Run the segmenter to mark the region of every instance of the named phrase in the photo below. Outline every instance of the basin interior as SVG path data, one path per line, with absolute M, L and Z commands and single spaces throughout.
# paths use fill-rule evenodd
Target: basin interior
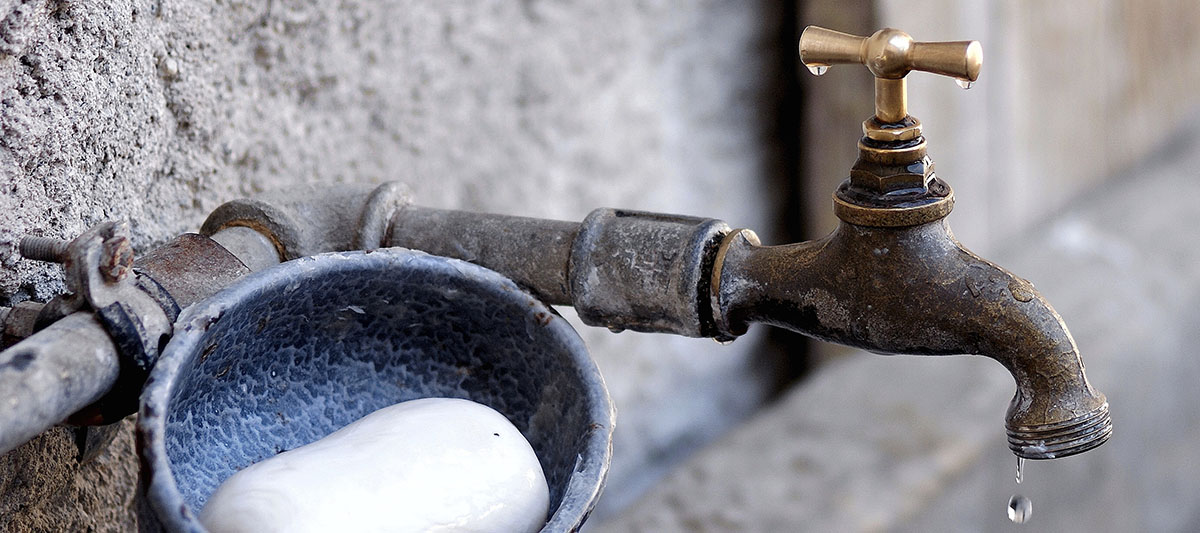
M 559 509 L 570 486 L 602 484 L 603 467 L 598 480 L 571 480 L 582 462 L 596 462 L 596 453 L 608 453 L 606 440 L 598 449 L 595 435 L 610 432 L 611 413 L 603 383 L 576 332 L 560 317 L 498 274 L 470 264 L 403 250 L 321 256 L 289 262 L 287 273 L 265 271 L 216 296 L 208 308 L 184 315 L 193 319 L 164 352 L 164 361 L 174 358 L 163 436 L 172 477 L 185 504 L 196 514 L 219 484 L 238 470 L 276 454 L 310 443 L 380 408 L 402 401 L 427 397 L 465 398 L 488 405 L 505 415 L 526 437 L 538 456 L 550 488 L 551 516 Z M 571 504 L 590 509 L 595 493 Z

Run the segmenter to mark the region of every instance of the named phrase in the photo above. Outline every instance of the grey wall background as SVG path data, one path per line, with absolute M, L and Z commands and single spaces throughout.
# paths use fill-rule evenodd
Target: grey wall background
M 913 76 L 910 109 L 924 123 L 939 174 L 956 187 L 958 206 L 950 221 L 965 244 L 982 253 L 1000 252 L 1048 273 L 1031 279 L 1063 310 L 1094 370 L 1076 320 L 1102 330 L 1105 321 L 1066 313 L 1092 286 L 1121 284 L 1138 273 L 1098 274 L 1091 284 L 1066 285 L 1072 272 L 1011 251 L 1055 217 L 1076 212 L 1110 180 L 1136 179 L 1148 158 L 1160 157 L 1199 103 L 1191 90 L 1200 77 L 1199 11 L 1191 2 L 1118 0 L 1055 2 L 980 0 L 750 2 L 661 0 L 588 2 L 165 0 L 130 1 L 0 0 L 0 303 L 49 298 L 63 289 L 59 270 L 18 259 L 15 244 L 23 234 L 69 237 L 108 217 L 130 219 L 141 251 L 198 225 L 221 202 L 295 184 L 405 181 L 423 205 L 579 220 L 594 206 L 611 206 L 712 216 L 758 231 L 766 242 L 782 242 L 800 224 L 813 237 L 833 226 L 829 194 L 852 162 L 860 123 L 871 113 L 871 80 L 864 69 L 836 68 L 821 79 L 796 78 L 794 28 L 813 23 L 866 35 L 884 25 L 897 26 L 922 40 L 981 39 L 987 56 L 979 86 L 965 93 L 948 80 Z M 614 530 L 656 530 L 671 523 L 770 529 L 771 510 L 789 506 L 803 512 L 784 521 L 879 528 L 979 526 L 971 514 L 992 501 L 952 498 L 954 492 L 983 495 L 985 445 L 999 426 L 971 398 L 1007 394 L 1004 383 L 973 365 L 936 366 L 945 403 L 965 406 L 943 421 L 952 446 L 933 448 L 944 463 L 929 476 L 903 477 L 925 459 L 896 463 L 889 454 L 911 443 L 904 426 L 885 425 L 875 436 L 860 421 L 894 415 L 846 400 L 852 386 L 872 391 L 917 367 L 871 360 L 822 369 L 749 425 L 738 426 L 768 399 L 787 351 L 760 330 L 727 347 L 708 341 L 580 329 L 607 380 L 619 410 L 615 461 L 598 517 Z M 0 531 L 130 530 L 135 462 L 128 427 L 109 452 L 88 465 L 76 465 L 69 433 L 57 428 L 0 459 Z M 765 448 L 790 461 L 795 445 L 766 430 L 824 400 L 846 402 L 845 431 L 813 419 L 790 425 L 802 437 L 863 453 L 823 468 L 777 469 L 769 487 L 784 498 L 747 503 L 764 484 L 730 478 L 706 499 L 696 471 L 715 477 L 756 471 L 735 462 Z M 1100 231 L 1108 224 L 1171 228 L 1088 211 L 1095 239 L 1063 241 L 1067 251 L 1083 258 L 1120 231 Z M 792 497 L 820 503 L 791 483 L 823 488 L 842 478 L 846 506 L 795 506 Z M 678 461 L 732 427 L 732 435 L 689 462 L 639 506 L 625 509 Z M 1142 252 L 1150 265 L 1175 265 L 1162 276 L 1198 276 L 1181 252 L 1156 247 Z M 966 508 L 943 521 L 913 518 L 914 500 Z M 801 84 L 805 121 L 798 137 L 780 127 L 792 110 L 795 83 Z M 1156 359 L 1167 369 L 1185 354 L 1182 342 Z M 1157 287 L 1143 301 L 1154 310 L 1185 308 L 1165 305 Z M 1182 335 L 1189 322 L 1147 324 L 1140 336 L 1157 326 Z M 928 423 L 926 398 L 915 404 L 917 422 Z M 1180 163 L 1170 175 L 1195 174 L 1193 165 Z M 1127 397 L 1154 383 L 1132 380 Z M 697 510 L 703 503 L 725 514 L 714 518 Z M 1167 478 L 1133 477 L 1150 488 Z M 1094 479 L 1062 477 L 1084 487 Z M 1138 346 L 1132 336 L 1113 345 Z

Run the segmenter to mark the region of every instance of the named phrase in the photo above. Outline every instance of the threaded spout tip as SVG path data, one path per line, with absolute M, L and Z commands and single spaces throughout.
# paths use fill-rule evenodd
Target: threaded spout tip
M 1019 457 L 1030 459 L 1051 459 L 1064 457 L 1084 452 L 1100 446 L 1110 438 L 1112 431 L 1112 425 L 1107 402 L 1103 402 L 1098 408 L 1086 414 L 1063 422 L 1034 426 L 1015 426 L 1010 424 L 1006 426 L 1010 449 Z

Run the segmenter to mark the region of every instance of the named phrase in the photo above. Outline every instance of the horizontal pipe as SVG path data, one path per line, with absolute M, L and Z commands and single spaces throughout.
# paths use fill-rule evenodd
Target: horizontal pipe
M 535 294 L 546 303 L 554 305 L 571 305 L 568 268 L 572 246 L 580 229 L 580 223 L 500 215 L 426 208 L 417 206 L 406 206 L 393 214 L 389 234 L 384 238 L 387 246 L 408 248 L 476 263 L 501 273 Z
M 695 337 L 714 336 L 709 293 L 712 263 L 719 241 L 729 228 L 719 220 L 612 209 L 596 209 L 581 223 L 427 208 L 409 205 L 395 212 L 384 244 L 409 248 L 472 262 L 504 274 L 549 304 L 574 306 L 584 324 L 622 330 L 670 333 Z
M 74 413 L 100 399 L 116 383 L 120 366 L 116 347 L 104 328 L 91 313 L 77 312 L 58 321 L 0 353 L 0 454 L 8 452 Z

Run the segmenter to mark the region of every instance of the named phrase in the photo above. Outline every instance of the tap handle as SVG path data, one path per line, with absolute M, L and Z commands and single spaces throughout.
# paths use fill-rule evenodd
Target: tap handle
M 901 123 L 907 116 L 906 88 L 904 78 L 910 71 L 930 72 L 955 78 L 961 87 L 967 88 L 978 79 L 982 64 L 982 46 L 976 41 L 938 42 L 916 42 L 905 32 L 889 28 L 881 29 L 869 37 L 861 37 L 815 26 L 808 26 L 801 35 L 799 46 L 800 58 L 813 74 L 821 75 L 833 64 L 864 64 L 876 78 L 876 118 L 883 123 Z

